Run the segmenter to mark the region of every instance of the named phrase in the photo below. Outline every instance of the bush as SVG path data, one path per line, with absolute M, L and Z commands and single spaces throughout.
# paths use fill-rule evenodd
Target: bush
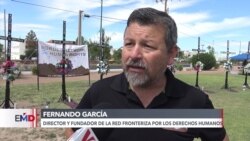
M 216 63 L 214 67 L 214 69 L 219 69 L 220 65 L 219 63 Z
M 180 64 L 175 64 L 175 66 L 178 71 L 182 71 L 183 70 L 183 66 Z
M 33 75 L 37 75 L 38 74 L 38 70 L 36 66 L 32 68 L 32 73 Z
M 215 59 L 214 55 L 207 53 L 201 53 L 200 55 L 199 53 L 199 58 L 198 60 L 198 55 L 194 55 L 191 59 L 193 67 L 194 65 L 195 67 L 196 62 L 199 61 L 200 61 L 204 64 L 203 69 L 204 70 L 209 70 L 214 67 L 215 67 L 216 63 L 216 59 Z

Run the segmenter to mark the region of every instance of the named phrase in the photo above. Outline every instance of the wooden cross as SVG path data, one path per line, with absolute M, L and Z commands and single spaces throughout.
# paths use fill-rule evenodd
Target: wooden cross
M 230 52 L 229 49 L 229 40 L 227 40 L 227 51 L 223 51 L 220 53 L 228 55 L 226 56 L 226 60 L 227 62 L 225 63 L 229 63 L 229 54 L 235 54 L 235 52 Z M 225 82 L 224 88 L 227 89 L 228 89 L 228 71 L 226 71 Z
M 245 72 L 245 80 L 243 86 L 247 87 L 245 88 L 250 88 L 247 81 L 248 77 L 248 72 L 249 71 Z M 248 42 L 248 46 L 247 59 L 246 58 L 247 62 L 250 58 L 250 54 L 249 56 L 250 52 L 250 41 Z M 246 69 L 244 67 L 246 66 L 244 66 L 243 69 Z
M 200 47 L 200 37 L 198 37 L 198 49 L 192 49 L 192 51 L 197 51 L 197 59 L 198 57 L 197 61 L 199 61 L 199 56 L 200 52 L 205 52 L 205 50 L 201 50 Z M 196 82 L 195 87 L 199 88 L 198 81 L 199 74 L 199 70 L 197 70 L 196 75 Z
M 198 48 L 196 49 L 192 49 L 192 51 L 197 51 L 198 60 L 199 62 L 199 56 L 200 52 L 205 52 L 205 50 L 200 49 L 200 37 L 198 37 Z
M 235 52 L 230 52 L 229 49 L 229 40 L 227 40 L 227 51 L 221 51 L 222 54 L 226 54 L 226 61 L 230 60 L 229 59 L 229 55 L 231 54 L 235 54 Z
M 76 44 L 76 42 L 74 41 L 66 41 L 66 21 L 63 21 L 63 40 L 52 40 L 52 43 L 61 44 L 62 44 L 62 61 L 66 62 L 65 61 L 65 45 L 68 44 Z M 63 69 L 62 76 L 62 94 L 59 100 L 60 101 L 68 102 L 69 101 L 66 91 L 65 76 L 65 71 L 64 73 L 65 67 L 65 63 L 63 63 L 62 66 L 62 71 Z
M 20 42 L 24 42 L 24 39 L 17 38 L 13 38 L 11 35 L 12 29 L 12 14 L 8 14 L 8 34 L 7 38 L 4 36 L 0 36 L 0 39 L 6 40 L 8 41 L 7 48 L 6 64 L 9 63 L 11 63 L 11 42 L 14 41 Z M 6 83 L 5 96 L 5 100 L 2 102 L 1 107 L 3 104 L 3 108 L 11 108 L 10 106 L 10 102 L 11 102 L 13 106 L 15 104 L 11 101 L 10 96 L 10 80 L 6 79 Z M 10 75 L 11 71 L 11 66 L 9 65 L 8 64 L 6 70 L 7 76 L 8 77 Z

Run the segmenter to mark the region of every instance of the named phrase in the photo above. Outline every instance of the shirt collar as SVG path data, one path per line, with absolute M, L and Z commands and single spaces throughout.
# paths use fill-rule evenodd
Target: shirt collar
M 115 78 L 111 84 L 111 88 L 116 91 L 121 92 L 126 94 L 128 92 L 129 88 L 129 83 L 128 83 L 124 73 L 119 74 L 116 78 Z
M 165 88 L 165 92 L 166 96 L 171 97 L 182 97 L 184 93 L 180 86 L 179 80 L 175 78 L 171 71 L 168 68 L 165 72 L 165 74 L 167 78 L 167 84 Z M 129 83 L 128 83 L 124 73 L 122 73 L 115 78 L 111 84 L 111 88 L 116 91 L 120 92 L 124 94 L 128 94 L 129 90 Z

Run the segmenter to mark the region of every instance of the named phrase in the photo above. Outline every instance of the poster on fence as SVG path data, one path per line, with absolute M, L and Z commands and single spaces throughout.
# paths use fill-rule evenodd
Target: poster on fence
M 62 56 L 62 44 L 48 43 L 42 42 L 38 42 L 38 55 L 39 53 L 38 62 L 38 67 L 39 71 L 38 75 L 44 77 L 54 77 L 59 76 L 63 73 L 67 76 L 77 76 L 88 75 L 89 73 L 88 49 L 87 45 L 65 45 L 65 58 L 63 61 Z M 65 65 L 64 69 L 62 68 L 63 64 Z

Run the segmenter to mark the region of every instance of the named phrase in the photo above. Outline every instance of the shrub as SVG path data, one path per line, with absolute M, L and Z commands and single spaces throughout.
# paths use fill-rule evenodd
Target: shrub
M 216 60 L 214 56 L 214 55 L 207 53 L 201 53 L 200 55 L 199 53 L 199 58 L 198 60 L 198 55 L 194 55 L 191 60 L 192 61 L 192 65 L 195 66 L 196 62 L 199 61 L 200 61 L 204 64 L 203 69 L 204 70 L 209 70 L 215 66 L 216 64 Z
M 36 66 L 32 68 L 32 73 L 33 75 L 37 75 L 38 74 L 38 70 Z
M 180 64 L 175 64 L 175 66 L 178 71 L 182 71 L 183 70 L 183 66 Z

